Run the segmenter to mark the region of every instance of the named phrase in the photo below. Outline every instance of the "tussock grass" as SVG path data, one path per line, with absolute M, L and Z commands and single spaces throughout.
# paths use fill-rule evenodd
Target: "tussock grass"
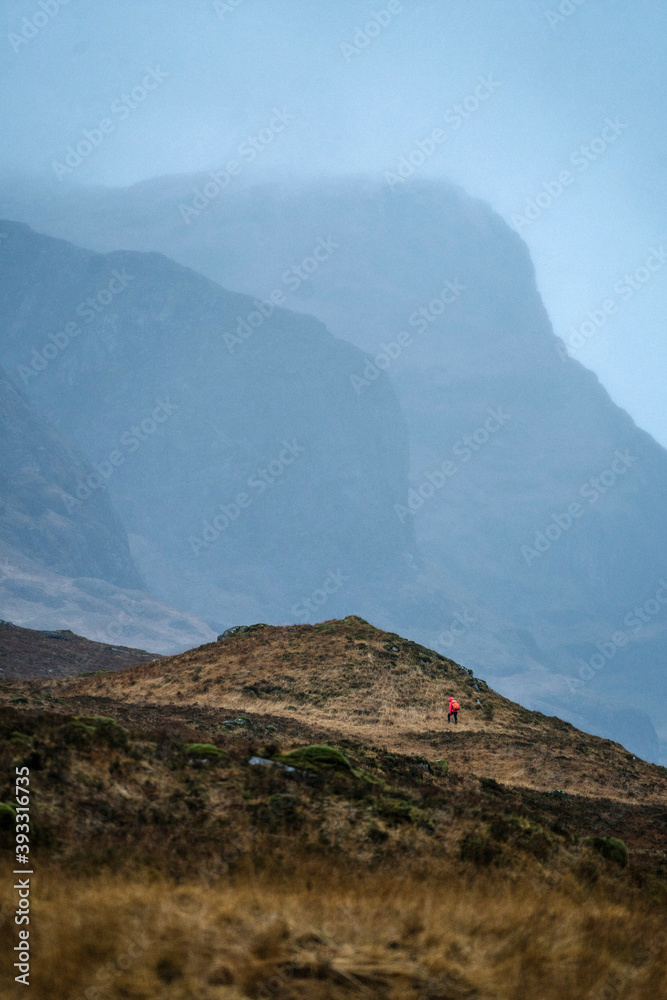
M 247 997 L 292 1000 L 376 997 L 380 1000 L 655 1000 L 667 996 L 664 821 L 667 786 L 664 770 L 636 760 L 623 748 L 512 704 L 454 662 L 352 617 L 320 626 L 267 627 L 116 674 L 41 683 L 49 708 L 8 706 L 17 687 L 0 686 L 0 801 L 11 801 L 14 764 L 30 764 L 35 870 L 31 888 L 32 996 L 41 1000 L 218 1000 Z M 0 884 L 2 940 L 14 942 L 12 882 Z M 11 946 L 0 949 L 2 997 L 23 996 L 13 977 Z M 10 859 L 12 814 L 0 810 L 0 851 Z M 449 693 L 463 706 L 458 727 L 446 724 L 445 707 Z M 257 753 L 291 767 L 249 763 Z
M 612 995 L 619 1000 L 654 1000 L 667 995 L 667 957 L 664 921 L 634 904 L 615 902 L 566 878 L 555 888 L 525 880 L 501 883 L 490 876 L 458 881 L 454 872 L 445 880 L 395 873 L 353 877 L 322 862 L 319 869 L 285 877 L 248 871 L 235 879 L 205 884 L 108 875 L 64 882 L 55 869 L 35 877 L 31 996 L 44 1000 L 187 1000 L 217 1000 L 248 997 L 319 998 L 379 997 L 388 1000 L 473 997 L 501 1000 L 581 1000 Z M 23 986 L 14 985 L 8 950 L 3 948 L 0 963 L 6 998 L 23 996 Z

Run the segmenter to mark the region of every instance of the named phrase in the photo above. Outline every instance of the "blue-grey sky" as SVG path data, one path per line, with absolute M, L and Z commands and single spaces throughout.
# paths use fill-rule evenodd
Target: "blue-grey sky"
M 667 447 L 667 404 L 665 400 L 667 275 L 667 214 L 664 195 L 667 10 L 659 0 L 338 0 L 327 7 L 304 0 L 237 0 L 183 3 L 172 0 L 68 0 L 16 0 L 2 4 L 0 71 L 3 99 L 0 171 L 54 179 L 54 163 L 62 163 L 67 150 L 110 117 L 111 127 L 67 181 L 123 186 L 156 176 L 220 167 L 246 137 L 260 133 L 278 107 L 294 119 L 257 160 L 247 179 L 283 174 L 306 178 L 364 172 L 383 178 L 440 127 L 445 136 L 418 169 L 419 176 L 447 177 L 488 202 L 526 238 L 535 262 L 538 283 L 555 327 L 574 355 L 597 373 L 615 400 Z

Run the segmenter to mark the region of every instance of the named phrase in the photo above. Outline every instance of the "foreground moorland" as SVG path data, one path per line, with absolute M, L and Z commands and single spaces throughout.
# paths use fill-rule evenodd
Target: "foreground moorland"
M 13 767 L 30 767 L 32 828 L 31 995 L 58 1000 L 275 997 L 280 998 L 541 998 L 648 1000 L 667 995 L 666 770 L 636 759 L 619 745 L 581 733 L 562 721 L 525 710 L 497 694 L 464 668 L 425 648 L 352 617 L 315 626 L 258 627 L 186 653 L 122 670 L 62 678 L 0 681 L 0 835 L 5 871 L 13 864 Z M 0 898 L 3 939 L 13 920 L 16 894 L 6 877 Z M 3 996 L 22 995 L 13 978 L 10 948 L 0 952 Z M 451 693 L 462 705 L 458 726 L 447 723 L 446 700 Z

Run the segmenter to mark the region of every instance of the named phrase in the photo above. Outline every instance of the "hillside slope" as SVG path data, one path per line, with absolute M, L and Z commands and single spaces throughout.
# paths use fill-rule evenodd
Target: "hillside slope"
M 87 670 L 118 670 L 146 660 L 159 659 L 158 655 L 144 650 L 95 642 L 76 634 L 70 630 L 37 630 L 23 628 L 5 621 L 0 621 L 0 675 L 3 679 L 16 678 L 54 678 L 80 674 Z
M 114 674 L 69 679 L 60 691 L 68 697 L 85 698 L 102 701 L 115 706 L 135 705 L 148 712 L 152 706 L 173 708 L 185 720 L 190 710 L 201 710 L 211 733 L 220 727 L 220 712 L 260 714 L 284 721 L 290 733 L 311 729 L 383 748 L 390 752 L 444 757 L 456 771 L 485 775 L 501 782 L 547 791 L 557 788 L 585 796 L 603 795 L 617 800 L 667 803 L 667 770 L 639 760 L 618 744 L 585 734 L 559 719 L 529 711 L 495 692 L 471 671 L 433 651 L 353 617 L 314 625 L 265 626 L 171 657 Z M 448 696 L 456 697 L 462 708 L 457 725 L 447 722 Z

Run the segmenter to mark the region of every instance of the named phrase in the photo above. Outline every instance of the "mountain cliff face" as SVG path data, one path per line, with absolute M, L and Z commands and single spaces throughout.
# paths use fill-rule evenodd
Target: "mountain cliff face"
M 308 617 L 314 607 L 382 603 L 400 584 L 413 545 L 412 524 L 398 522 L 392 507 L 402 498 L 407 474 L 407 444 L 402 415 L 387 381 L 372 396 L 356 397 L 347 392 L 349 370 L 364 364 L 362 352 L 334 338 L 315 320 L 225 290 L 157 254 L 118 253 L 102 256 L 35 234 L 22 225 L 4 224 L 6 264 L 2 285 L 2 306 L 8 319 L 2 346 L 2 358 L 61 431 L 90 457 L 96 476 L 78 485 L 75 509 L 84 510 L 106 488 L 132 540 L 133 554 L 152 590 L 223 625 L 255 616 Z
M 192 643 L 210 640 L 214 634 L 200 619 L 176 610 L 148 594 L 130 553 L 127 535 L 110 502 L 108 491 L 98 482 L 96 470 L 39 413 L 23 391 L 0 369 L 0 594 L 0 615 L 10 621 L 43 629 L 74 628 L 106 643 L 124 641 L 170 653 Z M 12 652 L 2 665 L 11 672 L 17 658 Z M 80 500 L 85 491 L 89 491 L 86 504 Z
M 110 504 L 106 490 L 97 490 L 87 505 L 78 504 L 76 497 L 77 488 L 93 473 L 92 467 L 39 415 L 26 396 L 0 369 L 0 532 L 0 546 L 13 548 L 45 567 L 70 576 L 97 577 L 120 587 L 142 588 L 142 581 L 132 561 L 126 535 Z
M 366 405 L 392 381 L 406 419 L 410 456 L 409 479 L 392 511 L 397 525 L 414 533 L 418 552 L 405 581 L 413 600 L 395 604 L 392 624 L 491 676 L 503 692 L 607 736 L 630 724 L 643 754 L 658 755 L 653 719 L 662 736 L 667 737 L 665 661 L 667 654 L 664 497 L 667 484 L 667 455 L 608 396 L 595 377 L 567 355 L 552 330 L 536 288 L 532 265 L 525 244 L 486 206 L 443 184 L 415 182 L 392 190 L 371 182 L 351 181 L 316 186 L 243 188 L 213 201 L 187 226 L 178 211 L 198 179 L 168 178 L 119 192 L 90 191 L 23 207 L 15 201 L 12 211 L 54 233 L 70 235 L 96 248 L 158 249 L 226 285 L 270 301 L 272 293 L 283 292 L 291 309 L 307 310 L 371 356 L 349 364 L 339 390 L 355 405 Z M 457 609 L 437 595 L 457 593 Z M 382 613 L 370 611 L 367 616 L 388 624 Z

